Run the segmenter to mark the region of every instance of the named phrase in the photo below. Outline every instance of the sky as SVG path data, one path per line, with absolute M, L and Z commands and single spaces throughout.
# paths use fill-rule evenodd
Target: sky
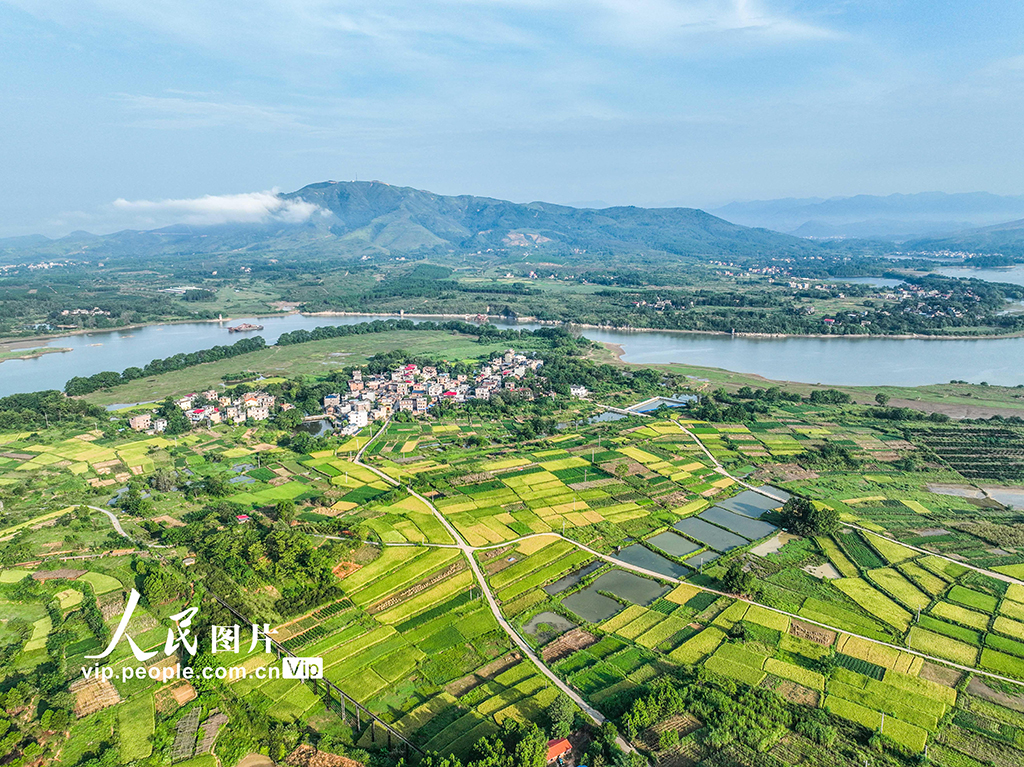
M 931 191 L 1023 194 L 1024 4 L 1010 0 L 383 0 L 356 3 L 331 0 L 0 0 L 0 236 L 144 228 L 180 221 L 291 220 L 305 212 L 277 201 L 273 194 L 324 180 L 377 180 L 439 192 L 575 204 L 683 205 L 712 208 L 733 200 Z

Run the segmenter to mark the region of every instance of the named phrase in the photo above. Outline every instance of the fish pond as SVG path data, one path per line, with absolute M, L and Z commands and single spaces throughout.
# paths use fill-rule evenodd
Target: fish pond
M 701 519 L 690 517 L 674 524 L 675 529 L 694 539 L 703 543 L 720 552 L 726 552 L 732 549 L 745 546 L 749 541 L 741 536 L 734 534 Z
M 752 490 L 745 490 L 731 498 L 721 501 L 717 505 L 735 513 L 754 518 L 760 517 L 766 511 L 777 508 L 781 505 L 780 502 Z M 785 491 L 771 486 L 764 486 L 764 490 L 786 501 L 792 496 Z
M 543 590 L 550 595 L 554 595 L 562 592 L 581 582 L 585 577 L 600 568 L 605 563 L 598 561 L 576 571 L 575 571 L 544 587 Z
M 720 506 L 716 506 L 706 510 L 699 515 L 699 519 L 715 524 L 750 540 L 754 540 L 768 536 L 776 532 L 778 528 L 773 525 L 732 512 Z
M 687 556 L 699 550 L 701 547 L 684 537 L 671 531 L 667 531 L 651 537 L 647 542 L 652 545 L 671 556 L 682 558 Z
M 523 632 L 534 639 L 540 644 L 544 644 L 558 636 L 576 627 L 576 624 L 567 618 L 551 611 L 544 611 L 532 617 L 523 627 Z
M 692 572 L 688 567 L 677 563 L 663 556 L 640 544 L 634 544 L 622 550 L 615 558 L 626 563 L 673 578 L 683 579 Z

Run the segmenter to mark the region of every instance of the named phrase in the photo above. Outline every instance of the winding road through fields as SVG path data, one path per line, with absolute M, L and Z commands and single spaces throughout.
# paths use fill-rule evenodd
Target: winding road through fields
M 536 654 L 526 641 L 504 617 L 476 560 L 475 552 L 513 545 L 521 541 L 541 537 L 549 537 L 565 541 L 614 566 L 665 582 L 681 585 L 684 581 L 622 561 L 608 554 L 604 554 L 559 533 L 536 533 L 501 543 L 477 547 L 470 546 L 447 518 L 424 496 L 380 470 L 362 460 L 363 453 L 377 437 L 386 431 L 389 420 L 357 453 L 353 462 L 371 471 L 393 487 L 401 487 L 425 504 L 457 544 L 411 544 L 423 546 L 452 547 L 460 549 L 467 560 L 492 613 L 500 626 L 518 647 L 557 688 L 565 693 L 591 718 L 600 725 L 606 718 L 552 672 Z M 995 673 L 960 664 L 906 647 L 865 636 L 736 595 L 686 581 L 688 585 L 707 593 L 738 599 L 790 618 L 916 656 L 934 663 L 1014 685 L 1024 687 L 1024 682 Z M 712 463 L 717 472 L 744 487 L 781 503 L 785 500 L 761 487 L 752 485 L 730 474 L 699 439 L 696 435 L 677 421 L 673 421 L 679 429 L 692 439 Z M 1024 582 L 983 568 L 971 567 L 975 571 L 1009 582 L 1024 584 Z M 886 537 L 894 543 L 931 556 L 942 556 L 900 542 Z M 631 751 L 635 749 L 620 737 L 617 742 L 623 748 Z M 877 535 L 879 533 L 855 525 L 850 526 Z M 965 566 L 949 557 L 940 558 Z M 602 406 L 612 410 L 619 409 Z
M 426 498 L 410 487 L 403 485 L 382 471 L 362 461 L 363 452 L 379 435 L 385 432 L 390 421 L 388 418 L 380 430 L 359 450 L 353 462 L 373 472 L 393 487 L 401 487 L 427 506 L 453 539 L 467 561 L 486 601 L 499 626 L 534 664 L 556 687 L 572 699 L 586 715 L 598 724 L 606 722 L 605 717 L 551 671 L 535 653 L 526 641 L 503 616 L 474 555 L 476 548 L 469 545 L 450 521 Z M 619 735 L 617 742 L 620 748 L 630 751 L 635 749 Z

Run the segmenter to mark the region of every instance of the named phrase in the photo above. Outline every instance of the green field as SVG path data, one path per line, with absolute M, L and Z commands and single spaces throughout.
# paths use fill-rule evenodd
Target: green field
M 118 721 L 120 760 L 123 764 L 147 757 L 152 753 L 151 737 L 154 731 L 155 723 L 154 700 L 152 694 L 144 694 L 131 699 L 118 707 Z

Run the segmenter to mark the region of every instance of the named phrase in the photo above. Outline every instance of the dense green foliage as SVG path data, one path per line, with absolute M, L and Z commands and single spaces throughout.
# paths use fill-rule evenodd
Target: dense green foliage
M 16 394 L 0 398 L 0 429 L 15 430 L 42 428 L 49 424 L 61 424 L 70 425 L 81 423 L 101 417 L 105 413 L 103 409 L 78 400 L 70 399 L 57 390 L 49 390 L 30 393 Z
M 238 341 L 231 345 L 220 345 L 207 349 L 189 353 L 180 353 L 164 359 L 156 359 L 147 364 L 144 368 L 130 367 L 119 373 L 108 371 L 101 372 L 88 377 L 77 376 L 68 380 L 63 390 L 70 396 L 84 395 L 102 388 L 106 388 L 147 376 L 179 370 L 208 362 L 226 359 L 265 348 L 266 344 L 262 337 L 256 336 Z
M 839 516 L 837 511 L 831 507 L 820 504 L 816 505 L 805 499 L 794 496 L 786 501 L 780 513 L 784 527 L 794 533 L 805 536 L 826 535 L 831 535 L 839 530 Z

